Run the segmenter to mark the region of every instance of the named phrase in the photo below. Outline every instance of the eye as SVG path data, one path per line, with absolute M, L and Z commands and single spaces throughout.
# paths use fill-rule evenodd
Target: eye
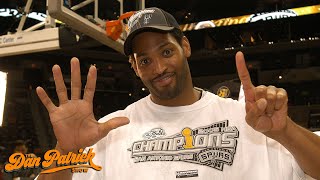
M 166 49 L 163 51 L 163 55 L 166 57 L 172 56 L 171 55 L 173 51 L 170 49 Z
M 140 62 L 140 65 L 145 65 L 149 63 L 149 59 L 145 58 L 146 59 L 142 59 L 138 62 Z

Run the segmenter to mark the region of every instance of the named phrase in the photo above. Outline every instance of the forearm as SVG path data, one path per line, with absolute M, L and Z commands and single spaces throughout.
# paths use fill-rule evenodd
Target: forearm
M 288 117 L 288 121 L 287 126 L 284 132 L 280 134 L 268 136 L 276 140 L 292 153 L 299 165 L 304 171 L 304 172 L 313 177 L 320 180 L 320 173 L 319 169 L 320 165 L 320 137 L 298 125 L 295 123 Z
M 66 170 L 59 171 L 54 173 L 44 174 L 40 174 L 37 180 L 70 180 L 72 179 L 72 175 L 73 175 L 70 169 L 66 169 Z M 62 154 L 66 154 L 66 152 L 63 152 L 58 146 L 58 144 L 55 149 L 56 149 Z M 53 165 L 49 167 L 52 168 L 53 168 L 57 167 L 55 162 L 54 164 L 53 162 Z

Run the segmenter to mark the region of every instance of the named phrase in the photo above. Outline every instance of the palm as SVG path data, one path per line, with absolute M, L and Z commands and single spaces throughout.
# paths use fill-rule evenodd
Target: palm
M 71 99 L 68 98 L 60 67 L 56 65 L 53 68 L 53 72 L 55 83 L 60 105 L 56 107 L 42 88 L 38 87 L 37 89 L 37 93 L 40 99 L 47 109 L 48 110 L 51 123 L 60 148 L 61 149 L 66 152 L 71 151 L 77 151 L 78 149 L 87 147 L 92 145 L 108 134 L 109 131 L 113 129 L 126 124 L 129 122 L 127 118 L 120 117 L 112 119 L 104 123 L 98 123 L 95 118 L 93 112 L 93 102 L 92 104 L 96 82 L 96 71 L 95 67 L 91 67 L 89 70 L 86 87 L 84 93 L 83 99 L 80 99 L 81 91 L 80 67 L 78 59 L 71 59 Z
M 81 148 L 89 146 L 95 143 L 98 138 L 98 124 L 93 115 L 92 110 L 92 105 L 85 101 L 81 100 L 71 100 L 66 104 L 64 104 L 57 108 L 57 110 L 49 114 L 53 128 L 55 134 L 60 146 L 65 149 L 72 150 Z
M 287 114 L 287 110 L 284 106 L 283 108 L 279 110 L 274 112 L 271 117 L 265 113 L 258 117 L 257 119 L 256 130 L 260 131 L 261 132 L 275 131 L 279 131 L 283 129 L 286 125 L 286 121 L 280 121 L 278 120 L 286 119 Z M 248 110 L 247 108 L 247 113 L 249 113 L 253 110 L 249 108 Z

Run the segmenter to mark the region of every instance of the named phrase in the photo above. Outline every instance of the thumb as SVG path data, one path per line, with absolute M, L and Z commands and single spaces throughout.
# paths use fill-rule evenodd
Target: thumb
M 101 138 L 105 137 L 110 131 L 124 125 L 129 124 L 130 121 L 129 120 L 127 117 L 116 117 L 111 119 L 106 122 L 99 124 L 99 134 Z

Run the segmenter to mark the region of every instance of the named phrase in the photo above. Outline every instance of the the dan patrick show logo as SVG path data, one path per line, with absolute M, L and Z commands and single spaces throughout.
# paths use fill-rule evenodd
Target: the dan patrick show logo
M 83 152 L 83 149 L 80 149 L 77 154 L 70 151 L 67 155 L 63 155 L 57 150 L 53 149 L 46 152 L 43 157 L 43 161 L 40 157 L 31 157 L 27 155 L 20 153 L 14 153 L 9 157 L 8 162 L 5 166 L 5 172 L 11 172 L 18 171 L 24 169 L 40 168 L 45 169 L 41 173 L 45 174 L 52 173 L 63 170 L 70 169 L 74 173 L 87 172 L 89 167 L 99 172 L 103 167 L 95 165 L 92 161 L 95 155 L 91 147 L 87 153 Z M 50 168 L 54 163 L 56 163 L 56 167 Z

